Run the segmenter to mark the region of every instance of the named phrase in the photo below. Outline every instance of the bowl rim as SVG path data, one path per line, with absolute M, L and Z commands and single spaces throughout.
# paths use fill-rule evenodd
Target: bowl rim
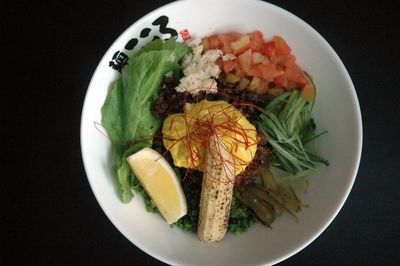
M 327 219 L 324 225 L 319 228 L 315 234 L 296 248 L 274 260 L 270 261 L 271 264 L 276 264 L 285 260 L 296 254 L 306 247 L 322 234 L 335 218 L 343 207 L 353 187 L 357 174 L 361 160 L 363 139 L 363 131 L 361 110 L 355 88 L 350 76 L 344 64 L 336 52 L 322 35 L 306 22 L 293 13 L 281 7 L 271 3 L 259 0 L 235 0 L 240 2 L 251 1 L 266 5 L 278 12 L 285 13 L 295 19 L 313 33 L 328 50 L 331 55 L 339 65 L 340 69 L 343 73 L 352 95 L 352 100 L 356 118 L 356 123 L 355 128 L 357 132 L 356 155 L 353 159 L 353 169 L 351 178 L 348 186 L 335 211 L 331 213 L 329 219 Z M 122 38 L 142 21 L 150 17 L 154 14 L 167 7 L 180 4 L 183 2 L 192 2 L 197 0 L 178 0 L 159 7 L 139 18 L 127 28 L 114 40 L 98 63 L 89 83 L 85 96 L 82 107 L 80 129 L 80 141 L 82 161 L 89 184 L 97 202 L 107 217 L 118 230 L 121 234 L 137 247 L 149 255 L 163 262 L 173 265 L 181 265 L 172 258 L 164 256 L 150 250 L 134 238 L 129 235 L 118 222 L 112 216 L 102 203 L 94 188 L 93 179 L 89 178 L 89 172 L 88 165 L 85 153 L 83 129 L 83 119 L 85 115 L 88 98 L 88 92 L 92 85 L 94 78 L 98 73 L 103 62 L 106 56 L 117 42 Z

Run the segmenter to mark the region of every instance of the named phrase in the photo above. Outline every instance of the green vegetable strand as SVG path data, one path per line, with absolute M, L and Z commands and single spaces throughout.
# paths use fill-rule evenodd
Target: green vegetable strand
M 265 135 L 273 148 L 275 158 L 272 164 L 277 167 L 297 176 L 303 176 L 308 175 L 316 170 L 316 163 L 330 164 L 327 160 L 309 151 L 305 145 L 326 132 L 326 131 L 319 134 L 315 134 L 315 124 L 311 116 L 313 102 L 309 103 L 300 96 L 300 91 L 294 90 L 283 94 L 275 98 L 266 106 L 265 111 L 260 116 L 258 126 Z

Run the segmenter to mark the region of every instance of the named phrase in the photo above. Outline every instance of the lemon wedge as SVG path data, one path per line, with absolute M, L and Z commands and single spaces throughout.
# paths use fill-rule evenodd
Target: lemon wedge
M 169 225 L 177 221 L 178 219 L 187 214 L 187 206 L 186 199 L 179 180 L 176 174 L 172 168 L 162 155 L 150 148 L 144 148 L 128 157 L 127 160 L 131 168 L 149 195 L 155 203 L 159 211 Z

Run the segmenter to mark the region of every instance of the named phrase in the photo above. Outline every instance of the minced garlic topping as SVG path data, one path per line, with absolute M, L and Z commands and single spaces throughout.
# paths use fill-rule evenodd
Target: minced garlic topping
M 200 39 L 196 38 L 197 39 L 190 39 L 185 43 L 192 48 L 192 53 L 185 56 L 182 65 L 182 69 L 185 76 L 180 80 L 180 84 L 175 88 L 178 92 L 189 92 L 194 95 L 198 94 L 200 91 L 204 91 L 207 93 L 217 93 L 217 83 L 215 79 L 217 79 L 221 70 L 220 70 L 219 66 L 215 63 L 218 58 L 222 56 L 222 51 L 218 49 L 206 51 L 202 56 L 203 47 Z

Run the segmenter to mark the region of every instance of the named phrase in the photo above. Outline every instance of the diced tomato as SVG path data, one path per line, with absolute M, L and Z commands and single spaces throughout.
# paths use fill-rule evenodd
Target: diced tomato
M 230 61 L 224 61 L 223 64 L 223 69 L 225 73 L 232 72 L 233 70 L 238 68 L 239 67 L 239 63 L 237 59 Z
M 269 63 L 269 59 L 265 56 L 262 54 L 258 52 L 254 52 L 254 51 L 253 49 L 252 58 L 252 65 L 260 64 L 260 63 L 264 64 L 268 64 Z
M 224 62 L 220 56 L 216 61 L 215 63 L 219 66 L 220 69 L 223 69 L 224 65 Z
M 252 51 L 253 50 L 249 49 L 247 50 L 238 56 L 240 66 L 245 73 L 249 74 L 251 67 L 251 59 Z
M 264 93 L 268 90 L 268 88 L 266 82 L 262 79 L 258 77 L 253 77 L 253 78 L 248 86 L 248 89 L 255 92 L 259 94 Z
M 235 73 L 235 75 L 240 77 L 242 78 L 246 77 L 246 73 L 239 67 L 237 67 L 237 68 L 234 73 Z
M 206 51 L 210 49 L 209 38 L 203 38 L 202 40 L 203 50 Z
M 257 91 L 257 93 L 262 94 L 262 93 L 266 93 L 268 89 L 267 83 L 264 81 L 263 81 Z
M 260 51 L 262 46 L 264 42 L 264 37 L 262 32 L 258 31 L 254 32 L 249 34 L 250 40 L 251 49 L 258 52 Z
M 257 91 L 261 86 L 261 85 L 263 82 L 261 78 L 257 77 L 253 77 L 249 85 L 248 86 L 249 89 L 253 91 Z
M 277 35 L 275 36 L 274 37 L 274 41 L 276 50 L 276 54 L 281 55 L 286 55 L 290 53 L 291 52 L 291 48 L 287 45 L 286 41 L 281 37 Z
M 242 35 L 238 33 L 229 33 L 227 34 L 218 34 L 203 38 L 202 42 L 204 50 L 215 49 L 220 49 L 225 53 L 232 53 L 232 51 L 230 47 L 230 43 L 239 40 Z
M 262 78 L 262 74 L 258 67 L 259 64 L 251 66 L 250 71 L 248 71 L 248 75 L 257 77 Z
M 239 82 L 239 88 L 242 89 L 246 89 L 250 83 L 250 80 L 246 78 L 242 77 Z
M 304 73 L 300 68 L 299 66 L 295 65 L 291 66 L 293 67 L 287 67 L 284 73 L 274 78 L 274 83 L 278 86 L 283 87 L 290 90 L 299 88 L 303 88 L 307 83 L 307 81 Z
M 298 87 L 302 88 L 306 85 L 307 81 L 304 73 L 298 65 L 295 65 L 291 67 L 286 69 L 286 73 L 288 81 L 292 81 L 296 83 L 298 86 Z
M 275 44 L 272 40 L 271 42 L 265 42 L 262 46 L 260 50 L 261 53 L 269 57 L 270 58 L 275 55 Z
M 281 87 L 285 87 L 287 86 L 287 82 L 285 74 L 282 74 L 274 78 L 273 82 L 274 82 L 276 86 Z
M 261 74 L 261 76 L 264 80 L 269 82 L 274 80 L 274 78 L 282 74 L 283 72 L 277 70 L 275 65 L 273 64 L 269 64 L 263 65 L 265 64 L 258 64 L 257 67 Z
M 292 80 L 288 80 L 287 83 L 286 89 L 289 90 L 294 90 L 298 88 L 299 88 L 299 86 L 296 82 Z
M 239 40 L 241 38 L 242 34 L 233 32 L 234 33 L 229 33 L 230 37 L 231 37 L 231 41 L 233 42 Z
M 305 87 L 308 82 L 304 73 L 301 68 L 297 65 L 295 56 L 291 53 L 291 49 L 283 38 L 275 35 L 272 41 L 265 42 L 263 35 L 259 30 L 245 35 L 238 33 L 217 34 L 203 39 L 202 42 L 204 50 L 213 49 L 221 49 L 224 54 L 233 53 L 238 57 L 234 60 L 224 61 L 220 57 L 216 62 L 226 75 L 231 83 L 241 83 L 241 87 L 245 87 L 258 93 L 265 93 L 268 89 L 268 83 L 274 81 L 277 91 L 272 93 L 280 93 L 284 90 L 301 89 Z M 307 94 L 307 99 L 312 97 Z M 244 81 L 247 81 L 246 86 Z
M 271 62 L 278 65 L 282 65 L 286 67 L 293 67 L 291 66 L 295 65 L 295 60 L 296 60 L 295 56 L 291 54 L 286 54 L 288 55 L 276 55 L 272 57 L 271 58 Z
M 236 74 L 228 73 L 226 76 L 226 81 L 229 83 L 233 83 L 231 84 L 237 83 L 239 82 L 241 78 L 240 77 L 235 75 Z
M 221 44 L 220 48 L 224 54 L 231 53 L 232 53 L 232 50 L 230 45 L 232 41 L 232 36 L 228 34 L 221 34 L 217 35 Z
M 286 55 L 275 55 L 270 58 L 272 63 L 277 64 L 284 64 L 284 63 L 286 60 Z
M 210 49 L 217 49 L 221 48 L 222 44 L 220 40 L 217 35 L 213 35 L 209 37 L 208 36 L 209 48 Z
M 230 48 L 232 49 L 233 53 L 237 55 L 242 53 L 248 49 L 250 48 L 250 39 L 248 35 L 242 35 L 242 37 L 238 40 L 230 43 Z
M 287 67 L 291 67 L 295 65 L 296 57 L 292 54 L 288 54 L 285 59 L 285 60 L 283 64 Z

